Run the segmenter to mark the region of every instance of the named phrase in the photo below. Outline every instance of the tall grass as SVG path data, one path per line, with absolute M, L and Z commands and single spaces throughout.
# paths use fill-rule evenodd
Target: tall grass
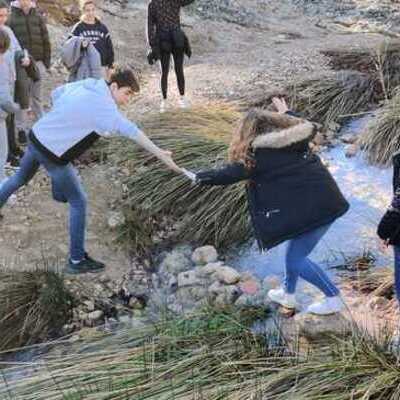
M 354 71 L 341 71 L 331 75 L 329 75 L 303 82 L 290 88 L 289 93 L 290 101 L 293 105 L 295 110 L 302 112 L 308 119 L 319 122 L 327 127 L 333 122 L 340 122 L 348 117 L 371 109 L 371 105 L 376 102 L 375 87 L 375 81 L 368 75 Z
M 131 144 L 116 143 L 111 152 L 118 163 L 129 169 L 130 173 L 125 182 L 128 188 L 125 204 L 137 217 L 144 216 L 161 222 L 165 217 L 171 218 L 175 221 L 176 239 L 190 241 L 202 244 L 213 244 L 218 247 L 226 246 L 247 240 L 250 235 L 250 228 L 245 190 L 243 183 L 226 187 L 201 187 L 193 185 L 187 178 L 169 171 L 150 154 Z M 173 157 L 177 164 L 189 170 L 198 171 L 223 164 L 227 157 L 227 150 L 231 135 L 241 115 L 236 109 L 223 105 L 215 105 L 192 110 L 191 112 L 169 113 L 160 117 L 152 116 L 142 122 L 143 129 L 158 146 L 173 151 Z M 138 241 L 135 247 L 139 253 L 143 245 Z M 152 232 L 147 232 L 147 237 L 158 228 L 155 222 Z M 128 223 L 140 225 L 137 219 Z M 126 225 L 125 232 L 130 228 Z
M 13 271 L 6 269 L 0 269 L 0 347 L 1 351 L 48 340 L 51 336 L 59 333 L 61 329 L 71 316 L 73 298 L 64 285 L 63 278 L 56 272 L 46 267 L 31 271 Z
M 208 310 L 202 314 L 166 321 L 156 326 L 140 331 L 126 330 L 89 342 L 74 343 L 71 348 L 68 356 L 48 356 L 36 365 L 29 365 L 32 374 L 19 379 L 8 378 L 7 385 L 0 388 L 0 394 L 5 398 L 24 400 L 87 400 L 91 399 L 102 400 L 142 399 L 151 400 L 185 400 L 192 399 L 223 400 L 268 399 L 272 400 L 303 399 L 312 400 L 397 399 L 400 392 L 400 369 L 396 355 L 389 348 L 386 338 L 375 338 L 354 330 L 353 336 L 345 339 L 332 338 L 330 343 L 314 347 L 305 352 L 288 350 L 278 328 L 267 331 L 262 335 L 253 333 L 251 329 L 252 318 L 244 319 L 242 315 L 230 310 L 220 311 Z
M 390 164 L 393 156 L 396 152 L 400 150 L 400 90 L 398 90 L 392 99 L 387 102 L 377 113 L 376 117 L 371 121 L 366 130 L 361 137 L 361 142 L 365 150 L 369 162 L 373 164 L 382 165 L 386 166 Z

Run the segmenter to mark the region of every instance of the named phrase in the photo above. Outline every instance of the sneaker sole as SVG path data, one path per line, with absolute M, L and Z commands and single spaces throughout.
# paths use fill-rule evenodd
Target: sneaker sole
M 101 272 L 105 270 L 105 268 L 101 268 L 93 270 L 87 270 L 81 271 L 83 270 L 74 269 L 68 266 L 64 269 L 65 274 L 66 273 L 72 275 L 76 275 L 90 273 L 97 273 Z
M 297 305 L 295 305 L 284 303 L 273 298 L 273 296 L 270 296 L 268 293 L 268 299 L 275 303 L 288 309 L 295 310 L 297 307 Z

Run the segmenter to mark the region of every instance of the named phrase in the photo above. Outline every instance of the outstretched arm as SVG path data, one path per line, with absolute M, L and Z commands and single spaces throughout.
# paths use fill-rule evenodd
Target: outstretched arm
M 219 169 L 214 169 L 206 171 L 202 171 L 196 174 L 196 181 L 201 185 L 228 185 L 236 183 L 240 181 L 249 179 L 252 175 L 252 171 L 247 169 L 242 163 L 233 163 L 225 166 Z

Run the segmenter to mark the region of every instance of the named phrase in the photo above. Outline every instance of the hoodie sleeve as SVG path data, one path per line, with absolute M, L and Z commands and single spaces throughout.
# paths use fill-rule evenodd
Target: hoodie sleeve
M 97 127 L 96 132 L 102 136 L 108 136 L 112 134 L 126 137 L 133 140 L 137 137 L 140 131 L 136 124 L 135 124 L 122 115 L 119 111 L 109 110 L 104 110 L 100 113 L 102 114 L 102 118 L 96 119 L 96 123 Z
M 107 67 L 111 68 L 113 65 L 115 60 L 114 49 L 110 33 L 106 27 L 106 32 L 105 42 L 106 50 L 106 58 L 105 63 Z

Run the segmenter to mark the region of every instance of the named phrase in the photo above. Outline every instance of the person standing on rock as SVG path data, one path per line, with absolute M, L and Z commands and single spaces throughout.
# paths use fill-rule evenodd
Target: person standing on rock
M 105 24 L 101 22 L 99 18 L 96 14 L 96 4 L 94 0 L 80 0 L 80 6 L 82 14 L 81 19 L 73 28 L 70 36 L 74 36 L 81 37 L 94 45 L 95 49 L 99 52 L 101 59 L 101 64 L 104 69 L 104 76 L 106 79 L 114 63 L 114 50 L 112 40 L 108 29 Z
M 188 38 L 182 30 L 180 20 L 180 11 L 181 7 L 186 6 L 194 2 L 194 0 L 150 0 L 148 7 L 148 14 L 147 33 L 148 43 L 151 49 L 148 55 L 148 60 L 151 65 L 159 59 L 161 67 L 161 82 L 162 100 L 160 106 L 160 112 L 165 112 L 167 107 L 168 82 L 171 54 L 173 58 L 178 88 L 180 95 L 179 104 L 181 108 L 187 108 L 187 102 L 185 96 L 184 58 L 185 54 L 191 58 L 191 50 Z
M 43 114 L 42 99 L 42 84 L 46 77 L 46 71 L 49 71 L 51 64 L 51 46 L 48 32 L 45 20 L 42 15 L 38 12 L 35 1 L 29 0 L 19 0 L 11 3 L 11 13 L 8 24 L 15 34 L 22 48 L 27 51 L 33 59 L 40 74 L 40 79 L 30 81 L 30 96 L 31 108 L 36 122 Z M 20 143 L 26 143 L 26 133 L 28 129 L 28 116 L 26 110 L 22 110 L 16 114 L 16 126 Z
M 316 128 L 312 123 L 297 117 L 289 111 L 284 101 L 274 98 L 274 103 L 278 108 L 279 113 L 256 109 L 252 110 L 246 115 L 232 139 L 229 151 L 231 163 L 220 169 L 204 171 L 196 174 L 196 181 L 201 185 L 230 185 L 246 179 L 250 214 L 258 244 L 262 250 L 268 250 L 283 242 L 288 241 L 286 252 L 285 284 L 282 288 L 270 290 L 268 295 L 271 300 L 287 308 L 295 309 L 297 305 L 295 294 L 299 277 L 315 286 L 325 294 L 324 300 L 309 305 L 307 312 L 322 315 L 332 314 L 341 311 L 344 305 L 339 295 L 339 290 L 320 267 L 309 259 L 309 255 L 335 220 L 347 212 L 349 205 L 341 193 L 335 181 L 318 156 L 310 151 L 309 144 L 316 132 Z
M 18 172 L 4 183 L 0 189 L 0 209 L 4 206 L 11 195 L 31 180 L 42 165 L 51 178 L 53 199 L 69 204 L 70 254 L 66 271 L 71 274 L 100 271 L 104 269 L 104 264 L 89 257 L 85 248 L 85 239 L 87 204 L 86 196 L 72 162 L 84 152 L 101 136 L 115 134 L 129 138 L 161 160 L 167 167 L 178 173 L 184 172 L 172 161 L 171 153 L 160 149 L 133 123 L 124 117 L 118 110 L 118 106 L 126 105 L 134 94 L 139 91 L 139 86 L 133 72 L 129 69 L 119 68 L 112 72 L 108 83 L 103 79 L 98 80 L 91 78 L 64 85 L 53 91 L 52 96 L 53 108 L 35 124 L 29 134 L 29 143 Z

